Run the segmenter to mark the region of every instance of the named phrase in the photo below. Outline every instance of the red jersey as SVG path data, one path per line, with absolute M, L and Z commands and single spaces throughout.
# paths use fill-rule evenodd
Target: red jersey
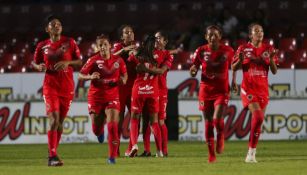
M 209 100 L 214 99 L 221 95 L 229 95 L 229 84 L 228 69 L 233 57 L 234 53 L 232 48 L 223 44 L 220 44 L 219 49 L 215 51 L 210 48 L 209 45 L 204 45 L 200 47 L 195 51 L 194 56 L 193 64 L 199 68 L 200 64 L 202 67 L 201 82 L 201 86 L 204 87 L 203 97 Z
M 159 92 L 158 75 L 154 75 L 147 73 L 138 73 L 135 82 L 134 80 L 134 85 L 132 91 L 132 96 L 145 97 L 155 97 L 159 96 Z M 129 61 L 134 62 L 136 65 L 140 63 L 138 59 L 133 55 L 132 54 L 129 58 Z M 162 61 L 162 57 L 157 56 L 159 55 L 154 54 L 154 58 L 155 58 L 157 62 L 157 66 L 160 66 L 163 60 Z M 154 67 L 152 66 L 155 66 L 150 63 L 145 63 L 145 66 L 149 68 Z
M 37 45 L 34 56 L 34 61 L 36 64 L 45 63 L 47 69 L 46 72 L 43 85 L 44 87 L 44 95 L 52 95 L 68 97 L 69 96 L 73 96 L 74 92 L 73 69 L 70 65 L 66 68 L 68 69 L 57 71 L 53 68 L 55 64 L 61 61 L 68 61 L 81 59 L 80 52 L 78 47 L 75 41 L 71 38 L 66 37 L 62 35 L 59 41 L 53 42 L 49 39 L 41 42 Z
M 243 77 L 241 88 L 241 90 L 245 91 L 247 95 L 248 94 L 259 95 L 259 96 L 268 97 L 269 94 L 268 89 L 268 77 L 269 65 L 270 63 L 269 58 L 270 54 L 274 49 L 271 45 L 264 43 L 262 43 L 260 47 L 256 48 L 251 43 L 247 43 L 247 44 L 240 45 L 240 46 L 236 52 L 233 62 L 236 62 L 239 58 L 239 53 L 243 51 L 244 59 L 242 63 Z M 275 63 L 278 64 L 278 59 L 276 55 L 273 59 Z
M 126 88 L 127 86 L 132 88 L 133 85 L 137 75 L 136 69 L 136 65 L 135 62 L 132 62 L 128 61 L 129 55 L 129 51 L 124 51 L 118 56 L 122 57 L 127 67 L 128 80 L 125 86 Z M 115 53 L 127 46 L 120 42 L 114 44 L 112 49 L 112 53 Z
M 119 80 L 121 75 L 127 72 L 125 63 L 121 57 L 113 55 L 111 55 L 110 59 L 107 59 L 103 58 L 99 53 L 88 59 L 88 60 L 81 70 L 80 73 L 85 74 L 93 74 L 91 73 L 96 72 L 100 73 L 100 79 L 91 80 L 91 82 L 88 94 L 88 99 L 91 100 L 95 99 L 100 100 L 107 100 L 105 101 L 119 99 L 119 91 L 117 83 Z
M 165 65 L 169 69 L 171 69 L 172 64 L 173 60 L 173 56 L 171 55 L 169 51 L 165 50 L 155 50 L 154 54 L 161 58 L 162 62 L 160 66 L 161 67 Z M 168 90 L 167 83 L 167 75 L 168 71 L 165 71 L 163 74 L 158 77 L 159 89 L 159 94 L 166 95 L 167 95 Z

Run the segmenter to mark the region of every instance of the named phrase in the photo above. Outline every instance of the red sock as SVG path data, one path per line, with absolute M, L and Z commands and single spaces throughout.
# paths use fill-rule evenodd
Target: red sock
M 162 151 L 162 142 L 161 131 L 158 123 L 156 122 L 154 123 L 152 123 L 151 127 L 155 138 L 156 146 L 158 151 Z
M 113 155 L 114 153 L 114 157 L 118 157 L 119 155 L 119 146 L 120 140 L 118 134 L 118 122 L 112 122 L 113 128 L 113 134 L 114 132 L 113 139 L 113 143 L 112 141 L 114 149 Z
M 165 124 L 164 123 L 161 127 L 160 125 L 161 130 L 162 140 L 162 148 L 163 154 L 168 154 L 168 146 L 167 148 L 168 140 L 168 130 Z
M 263 110 L 255 110 L 252 114 L 252 120 L 250 134 L 249 147 L 252 148 L 256 148 L 261 132 L 261 127 L 264 119 L 264 115 L 262 111 Z
M 214 162 L 216 158 L 215 158 L 214 141 L 214 125 L 213 121 L 211 121 L 205 120 L 205 136 L 208 147 L 209 156 L 208 159 L 209 162 Z
M 222 118 L 216 118 L 218 119 L 214 119 L 214 125 L 216 129 L 217 133 L 217 149 L 216 149 L 218 153 L 222 153 L 224 149 L 224 119 Z
M 48 144 L 49 156 L 52 157 L 57 155 L 56 146 L 57 148 L 57 131 L 53 131 L 49 130 L 47 134 L 48 134 Z
M 114 148 L 113 143 L 114 137 L 113 128 L 113 124 L 112 122 L 108 122 L 107 124 L 108 134 L 108 138 L 109 154 L 109 158 L 115 158 L 114 153 Z
M 139 119 L 133 118 L 131 118 L 130 123 L 130 138 L 132 146 L 136 144 L 137 144 L 138 134 L 139 126 L 138 128 L 139 123 Z
M 56 148 L 58 148 L 59 143 L 61 139 L 62 133 L 63 132 L 58 130 L 57 133 L 57 143 Z
M 103 122 L 102 126 L 99 126 L 94 123 L 92 125 L 92 129 L 93 133 L 97 136 L 99 136 L 104 133 L 104 124 Z
M 144 130 L 143 137 L 144 147 L 144 151 L 149 152 L 150 152 L 150 140 L 151 130 L 149 124 L 148 124 L 145 126 L 143 127 L 147 127 L 142 130 Z

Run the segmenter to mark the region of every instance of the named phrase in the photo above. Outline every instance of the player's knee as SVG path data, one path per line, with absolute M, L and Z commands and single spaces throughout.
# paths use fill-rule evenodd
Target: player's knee
M 159 125 L 162 126 L 166 123 L 165 122 L 164 120 L 159 120 Z

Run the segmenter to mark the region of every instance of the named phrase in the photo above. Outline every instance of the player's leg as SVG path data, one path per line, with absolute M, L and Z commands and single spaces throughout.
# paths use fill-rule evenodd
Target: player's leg
M 150 139 L 151 131 L 149 123 L 149 114 L 148 110 L 145 104 L 145 106 L 142 111 L 143 111 L 142 114 L 142 123 L 143 121 L 142 125 L 143 126 L 142 128 L 143 138 L 144 148 L 144 152 L 139 156 L 144 157 L 149 157 L 151 156 L 150 145 Z
M 167 101 L 167 97 L 165 98 L 161 97 L 160 101 L 159 102 L 159 111 L 158 116 L 159 120 L 159 124 L 161 132 L 162 142 L 162 151 L 164 156 L 168 156 L 168 129 L 165 123 L 166 117 L 167 117 L 166 114 Z
M 59 109 L 59 98 L 56 96 L 45 96 L 44 94 L 44 99 L 46 107 L 46 110 L 49 121 L 49 129 L 47 134 L 48 136 L 48 153 L 49 151 L 48 160 L 48 166 L 62 166 L 63 164 L 63 162 L 58 158 L 57 151 L 57 132 L 59 125 L 60 120 Z
M 150 113 L 150 119 L 151 129 L 154 136 L 156 145 L 157 151 L 156 157 L 163 157 L 162 146 L 162 141 L 161 132 L 158 122 L 158 114 L 156 113 Z
M 202 110 L 204 118 L 205 138 L 208 148 L 208 162 L 211 163 L 215 162 L 216 160 L 215 152 L 214 147 L 214 125 L 213 120 L 214 108 L 213 101 L 200 101 L 199 109 Z
M 119 102 L 114 104 L 109 104 L 105 110 L 105 112 L 107 119 L 108 136 L 109 154 L 108 163 L 110 164 L 114 164 L 115 162 L 115 158 L 117 157 L 118 153 L 118 147 L 120 142 L 118 132 L 119 113 L 119 107 L 120 106 L 116 107 Z
M 104 131 L 105 115 L 104 111 L 102 109 L 103 102 L 97 102 L 89 101 L 88 103 L 88 107 L 89 113 L 92 123 L 92 130 L 93 132 L 97 137 L 99 143 L 103 143 L 104 139 Z
M 249 142 L 249 147 L 247 155 L 245 161 L 248 163 L 256 163 L 256 149 L 261 132 L 261 128 L 264 118 L 264 114 L 263 110 L 258 102 L 253 102 L 248 105 L 248 107 L 249 109 L 252 114 L 251 126 Z
M 73 97 L 61 97 L 60 100 L 60 112 L 59 116 L 60 114 L 59 124 L 57 132 L 57 148 L 59 144 L 59 142 L 60 142 L 63 131 L 63 123 L 66 117 L 71 105 Z
M 220 154 L 221 153 L 223 152 L 224 148 L 224 116 L 223 116 L 225 111 L 228 104 L 228 97 L 221 97 L 217 99 L 216 98 L 214 105 L 214 116 L 213 114 L 214 125 L 216 129 L 217 133 L 216 152 Z

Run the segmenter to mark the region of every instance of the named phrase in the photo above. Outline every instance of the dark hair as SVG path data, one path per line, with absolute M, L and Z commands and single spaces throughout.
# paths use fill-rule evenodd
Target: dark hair
M 105 39 L 109 41 L 110 43 L 110 40 L 108 36 L 104 34 L 102 34 L 96 37 L 96 42 L 98 40 Z
M 62 24 L 62 21 L 60 20 L 61 18 L 60 17 L 53 14 L 50 15 L 48 15 L 45 19 L 45 26 L 48 26 L 51 21 L 55 19 L 59 20 Z
M 129 27 L 133 30 L 135 29 L 130 25 L 126 24 L 123 25 L 122 24 L 118 30 L 118 35 L 121 40 L 123 34 L 123 30 L 124 28 Z
M 166 40 L 168 40 L 169 37 L 167 32 L 163 30 L 159 30 L 155 33 L 160 33 L 161 36 Z
M 155 37 L 153 35 L 149 35 L 147 36 L 146 36 L 144 41 L 142 43 L 136 55 L 139 58 L 137 59 L 141 59 L 142 61 L 151 63 L 156 64 L 156 60 L 154 58 L 153 54 L 155 46 Z
M 263 26 L 258 23 L 251 23 L 248 27 L 248 31 L 250 36 L 252 34 L 252 30 L 254 26 L 258 25 L 262 27 Z
M 206 31 L 213 29 L 218 31 L 220 35 L 222 35 L 222 31 L 220 27 L 216 25 L 211 25 L 207 27 L 206 28 L 205 34 L 206 33 L 208 32 Z

